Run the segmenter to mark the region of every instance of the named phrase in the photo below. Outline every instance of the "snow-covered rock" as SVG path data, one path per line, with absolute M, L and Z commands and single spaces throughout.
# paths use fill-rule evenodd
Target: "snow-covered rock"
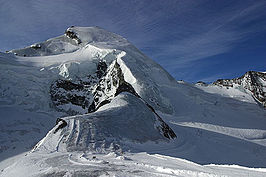
M 226 95 L 243 101 L 252 102 L 256 102 L 260 105 L 264 107 L 266 107 L 266 75 L 264 72 L 248 71 L 242 76 L 237 78 L 231 79 L 220 79 L 209 85 L 198 82 L 199 83 L 195 84 L 204 90 L 211 93 L 215 93 Z

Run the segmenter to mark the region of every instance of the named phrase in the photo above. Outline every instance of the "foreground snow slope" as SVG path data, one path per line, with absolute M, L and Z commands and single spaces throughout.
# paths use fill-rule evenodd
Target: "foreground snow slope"
M 252 176 L 257 177 L 261 177 L 265 176 L 266 170 L 264 169 L 260 169 L 248 168 L 235 165 L 201 165 L 182 159 L 159 155 L 161 154 L 155 154 L 151 155 L 144 152 L 142 153 L 131 153 L 119 154 L 111 152 L 103 154 L 99 153 L 95 154 L 79 153 L 75 152 L 69 153 L 56 152 L 56 153 L 28 155 L 19 161 L 6 168 L 0 175 L 1 176 L 40 176 L 44 177 L 57 176 L 132 176 L 177 176 L 200 177 L 216 177 L 220 176 L 225 177 L 235 176 L 248 177 Z M 29 166 L 31 168 L 24 168 Z
M 266 176 L 265 169 L 252 169 L 266 167 L 266 112 L 253 101 L 251 96 L 244 99 L 234 99 L 237 95 L 242 97 L 240 92 L 225 92 L 234 98 L 226 97 L 218 93 L 220 88 L 213 87 L 211 92 L 204 87 L 175 81 L 164 69 L 140 52 L 124 38 L 97 27 L 69 27 L 64 35 L 23 49 L 13 50 L 9 54 L 0 53 L 0 70 L 1 74 L 0 91 L 1 138 L 0 167 L 2 176 L 71 176 L 93 175 L 144 176 L 242 176 Z M 7 158 L 25 151 L 30 151 L 11 158 Z M 222 164 L 225 166 L 210 165 L 206 164 Z M 251 168 L 240 167 L 236 165 L 246 166 Z M 181 159 L 186 159 L 194 163 Z

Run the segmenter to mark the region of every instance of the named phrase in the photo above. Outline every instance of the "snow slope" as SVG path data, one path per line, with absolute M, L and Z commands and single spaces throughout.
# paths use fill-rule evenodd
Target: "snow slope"
M 252 176 L 261 177 L 265 176 L 266 170 L 262 169 L 247 168 L 235 165 L 212 165 L 214 164 L 206 165 L 201 165 L 182 159 L 159 155 L 161 154 L 155 154 L 151 155 L 146 153 L 131 153 L 119 154 L 111 152 L 111 153 L 100 154 L 100 153 L 95 154 L 79 153 L 75 152 L 66 154 L 67 153 L 56 152 L 58 153 L 44 154 L 37 154 L 34 156 L 30 155 L 26 156 L 21 160 L 11 165 L 2 172 L 1 176 L 76 176 L 149 176 L 178 176 L 201 177 L 216 177 L 220 176 L 224 177 L 235 176 Z M 31 166 L 31 169 L 25 169 L 25 167 Z
M 120 36 L 97 27 L 69 27 L 63 35 L 23 49 L 12 50 L 9 54 L 0 53 L 0 103 L 1 127 L 0 176 L 80 176 L 84 175 L 105 176 L 115 175 L 120 176 L 266 176 L 266 111 L 258 105 L 251 96 L 238 90 L 226 91 L 215 86 L 211 87 L 200 86 L 176 81 L 160 66 L 143 54 L 126 40 Z M 219 94 L 223 92 L 228 95 Z

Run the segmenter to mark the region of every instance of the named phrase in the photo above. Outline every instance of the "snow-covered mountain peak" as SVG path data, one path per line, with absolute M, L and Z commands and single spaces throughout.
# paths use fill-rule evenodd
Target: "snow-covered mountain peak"
M 19 56 L 29 57 L 36 56 L 45 56 L 56 55 L 66 53 L 70 53 L 81 49 L 87 45 L 90 44 L 99 48 L 109 49 L 119 49 L 119 48 L 131 45 L 126 39 L 121 36 L 98 27 L 77 27 L 73 26 L 66 29 L 64 35 L 49 39 L 46 41 L 34 44 L 30 46 L 26 47 L 22 49 L 16 49 L 9 51 Z
M 87 89 L 95 89 L 96 85 L 102 78 L 107 70 L 99 71 L 98 67 L 103 64 L 105 65 L 106 69 L 112 70 L 111 64 L 117 63 L 122 71 L 124 79 L 127 83 L 131 84 L 135 91 L 150 105 L 163 112 L 172 112 L 172 108 L 167 99 L 159 89 L 160 85 L 174 85 L 175 81 L 173 77 L 168 74 L 162 67 L 143 54 L 125 39 L 119 35 L 109 32 L 98 27 L 69 27 L 66 31 L 64 35 L 39 43 L 34 46 L 27 47 L 23 49 L 12 50 L 11 52 L 16 54 L 16 61 L 24 65 L 38 67 L 42 73 L 47 72 L 54 76 L 47 82 L 51 83 L 52 89 L 58 79 L 71 81 L 76 84 L 83 83 L 90 83 L 80 96 L 89 95 L 90 91 Z M 97 72 L 103 72 L 100 77 Z M 72 92 L 76 94 L 79 92 Z M 66 109 L 70 107 L 68 105 Z
M 0 53 L 0 111 L 1 115 L 0 128 L 0 160 L 17 153 L 29 151 L 26 155 L 21 155 L 11 167 L 4 161 L 0 163 L 0 176 L 80 176 L 121 174 L 121 176 L 148 176 L 159 175 L 208 176 L 231 175 L 232 171 L 240 176 L 245 173 L 233 168 L 213 167 L 204 166 L 174 158 L 178 157 L 202 164 L 235 164 L 253 167 L 266 167 L 265 110 L 258 107 L 248 90 L 255 85 L 251 78 L 256 77 L 263 89 L 265 79 L 252 73 L 238 80 L 222 82 L 220 86 L 216 84 L 208 85 L 202 83 L 197 86 L 180 81 L 178 82 L 160 66 L 141 52 L 124 38 L 120 36 L 97 27 L 69 27 L 63 35 L 22 49 L 12 50 L 9 54 Z M 215 94 L 206 93 L 200 89 L 214 91 L 213 93 L 227 93 L 230 98 Z M 264 176 L 262 172 L 253 171 L 252 174 Z M 226 86 L 227 82 L 234 86 Z
M 121 46 L 130 45 L 130 44 L 126 39 L 121 36 L 110 32 L 103 29 L 99 27 L 78 27 L 72 26 L 65 31 L 65 35 L 70 38 L 76 40 L 77 44 L 85 45 L 89 43 L 93 43 L 95 45 L 99 45 L 97 46 L 104 45 L 105 47 L 109 46 L 110 47 L 115 45 L 116 46 Z
M 172 113 L 172 108 L 168 100 L 161 91 L 161 85 L 170 85 L 176 82 L 167 72 L 138 50 L 125 39 L 120 36 L 97 27 L 71 27 L 66 30 L 64 35 L 22 49 L 12 50 L 15 55 L 7 54 L 3 54 L 3 60 L 8 61 L 12 57 L 13 64 L 8 66 L 8 72 L 4 72 L 1 76 L 1 83 L 4 85 L 0 87 L 4 100 L 14 100 L 13 104 L 35 112 L 50 112 L 54 111 L 63 116 L 59 119 L 64 121 L 65 117 L 74 116 L 70 119 L 77 123 L 81 118 L 97 120 L 97 121 L 82 122 L 76 126 L 82 126 L 88 123 L 98 128 L 94 136 L 99 136 L 104 135 L 102 139 L 107 139 L 108 134 L 101 132 L 106 130 L 98 127 L 100 117 L 104 117 L 107 108 L 110 115 L 107 119 L 101 119 L 102 123 L 99 125 L 105 124 L 115 126 L 114 132 L 108 132 L 114 141 L 119 141 L 123 140 L 143 142 L 158 140 L 165 141 L 176 138 L 175 133 L 157 112 Z M 138 133 L 142 128 L 135 130 L 134 128 L 128 129 L 130 136 L 124 136 L 124 126 L 130 126 L 134 120 L 136 125 L 144 122 L 147 134 Z M 57 132 L 59 133 L 63 132 L 60 136 L 72 131 L 70 127 L 71 123 L 67 123 L 68 126 Z M 116 113 L 125 113 L 121 122 L 117 122 Z M 118 103 L 123 101 L 129 103 L 123 106 L 117 106 Z M 76 134 L 81 138 L 93 138 L 80 134 Z M 156 139 L 152 138 L 154 133 L 148 133 L 149 132 L 156 132 Z M 141 118 L 150 119 L 146 123 Z M 132 96 L 120 96 L 124 94 L 129 94 Z M 52 138 L 58 136 L 51 133 Z M 73 143 L 71 139 L 66 143 Z M 128 115 L 129 110 L 133 112 Z M 42 141 L 49 144 L 49 141 Z M 85 143 L 88 147 L 90 143 Z M 107 122 L 111 120 L 112 124 Z M 126 122 L 129 119 L 131 123 Z M 16 79 L 10 80 L 11 77 Z

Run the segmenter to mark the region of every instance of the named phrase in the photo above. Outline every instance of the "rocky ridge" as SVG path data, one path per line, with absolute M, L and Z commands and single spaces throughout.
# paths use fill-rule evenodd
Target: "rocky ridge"
M 214 82 L 213 85 L 217 85 L 217 86 L 229 88 L 230 87 L 241 86 L 244 90 L 252 95 L 256 102 L 257 102 L 261 105 L 266 108 L 266 74 L 265 72 L 247 71 L 243 76 L 233 79 L 220 79 Z

